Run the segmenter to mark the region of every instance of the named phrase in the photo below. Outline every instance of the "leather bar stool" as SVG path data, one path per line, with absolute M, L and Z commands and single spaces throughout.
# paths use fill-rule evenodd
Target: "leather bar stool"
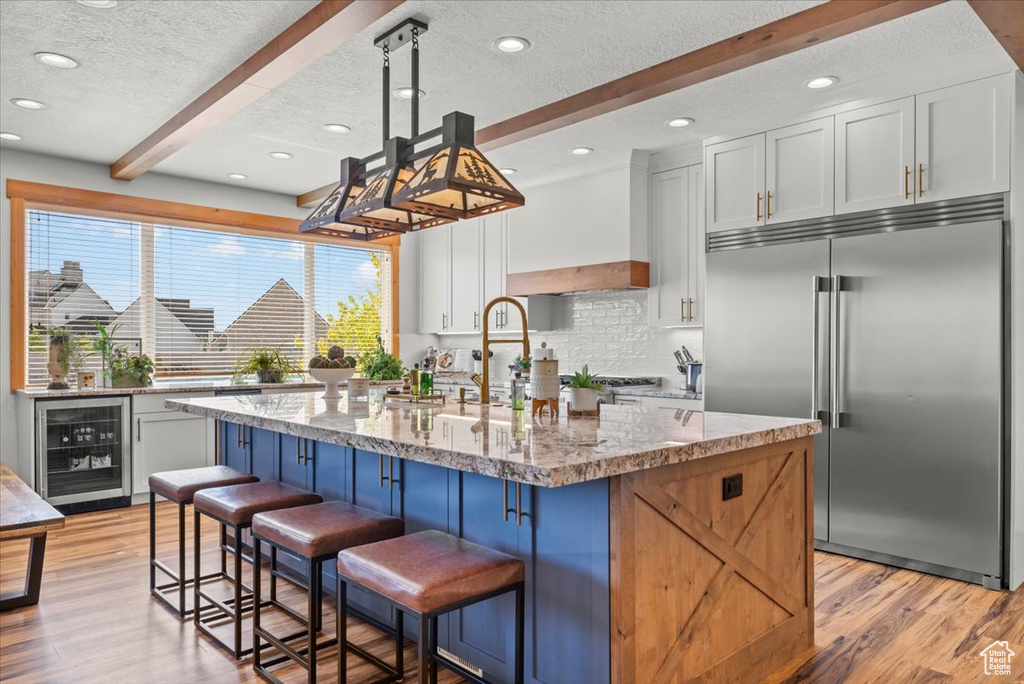
M 205 489 L 195 494 L 193 499 L 194 517 L 194 607 L 193 618 L 196 628 L 210 636 L 215 642 L 230 651 L 238 659 L 252 652 L 252 647 L 242 650 L 241 641 L 243 613 L 247 611 L 243 605 L 242 557 L 242 531 L 249 528 L 254 515 L 261 512 L 320 503 L 323 497 L 279 482 L 262 481 L 251 483 Z M 201 518 L 203 514 L 232 529 L 234 541 L 233 550 L 233 598 L 227 601 L 220 601 L 203 592 L 201 586 Z M 227 618 L 232 621 L 234 629 L 233 644 L 229 645 L 218 637 L 206 623 Z M 200 612 L 210 607 L 214 608 L 215 617 L 200 618 Z M 276 596 L 271 596 L 276 606 L 293 613 L 300 620 L 301 616 L 282 604 L 276 602 Z M 254 566 L 254 575 L 258 577 L 260 568 Z M 209 605 L 203 607 L 204 598 Z
M 184 619 L 193 613 L 191 608 L 186 608 L 185 591 L 187 585 L 192 584 L 193 579 L 185 579 L 185 507 L 192 503 L 195 493 L 203 489 L 258 481 L 260 479 L 226 466 L 212 466 L 155 473 L 149 476 L 149 532 L 150 536 L 149 557 L 149 581 L 150 593 L 169 607 L 177 611 L 179 619 Z M 156 499 L 158 495 L 178 505 L 178 568 L 176 572 L 156 558 Z M 226 561 L 222 544 L 221 557 L 221 572 L 208 575 L 202 579 L 214 579 L 226 574 Z M 170 577 L 171 582 L 158 586 L 156 582 L 157 569 Z M 167 592 L 173 588 L 177 593 L 177 606 Z M 222 526 L 222 540 L 225 531 Z
M 338 640 L 333 638 L 318 643 L 317 634 L 320 628 L 323 564 L 344 549 L 402 536 L 405 523 L 400 519 L 341 501 L 333 501 L 313 505 L 270 511 L 253 515 L 252 522 L 254 568 L 260 568 L 262 543 L 291 552 L 308 564 L 308 606 L 305 632 L 299 634 L 306 637 L 305 647 L 295 648 L 285 643 L 293 637 L 279 637 L 269 632 L 261 623 L 261 581 L 258 572 L 254 577 L 253 651 L 255 671 L 277 684 L 282 682 L 267 669 L 289 659 L 306 668 L 308 684 L 316 683 L 317 651 L 335 645 Z M 400 654 L 396 669 L 357 646 L 348 647 L 383 669 L 395 679 L 402 679 L 402 662 Z M 266 662 L 262 661 L 260 650 L 264 639 L 284 654 Z M 403 644 L 400 627 L 396 631 L 396 646 L 398 653 L 402 653 Z
M 436 684 L 438 662 L 473 683 L 488 684 L 485 680 L 452 662 L 442 659 L 437 653 L 437 618 L 446 613 L 509 592 L 515 592 L 515 684 L 522 684 L 524 672 L 524 588 L 525 568 L 522 561 L 514 557 L 438 531 L 425 531 L 398 538 L 346 549 L 338 554 L 337 611 L 337 638 L 339 646 L 339 684 L 347 683 L 346 662 L 346 602 L 347 584 L 352 583 L 380 597 L 402 612 L 408 613 L 419 620 L 420 637 L 418 651 L 420 684 Z

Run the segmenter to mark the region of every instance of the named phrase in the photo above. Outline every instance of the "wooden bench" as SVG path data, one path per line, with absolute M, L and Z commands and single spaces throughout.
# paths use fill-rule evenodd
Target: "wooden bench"
M 0 595 L 0 612 L 37 604 L 39 599 L 41 579 L 47 533 L 51 530 L 63 529 L 66 517 L 29 488 L 17 475 L 0 463 L 0 541 L 31 538 L 25 587 L 23 591 Z

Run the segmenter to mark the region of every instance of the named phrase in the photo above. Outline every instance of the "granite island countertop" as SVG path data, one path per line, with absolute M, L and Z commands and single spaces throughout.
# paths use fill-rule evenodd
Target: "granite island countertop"
M 814 435 L 822 429 L 816 420 L 678 410 L 674 412 L 636 406 L 603 405 L 600 418 L 569 418 L 564 412 L 554 420 L 548 415 L 532 420 L 528 412 L 515 412 L 506 406 L 414 403 L 383 398 L 384 390 L 370 390 L 370 397 L 324 400 L 318 392 L 232 396 L 167 400 L 167 408 L 272 431 L 544 487 L 564 486 Z

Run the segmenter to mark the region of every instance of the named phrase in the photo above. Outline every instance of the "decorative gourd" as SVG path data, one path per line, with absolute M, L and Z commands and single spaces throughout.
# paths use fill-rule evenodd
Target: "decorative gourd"
M 344 349 L 338 345 L 334 345 L 329 349 L 327 357 L 331 360 L 341 359 L 345 357 Z
M 308 365 L 309 368 L 324 368 L 329 366 L 330 360 L 326 357 L 319 355 L 311 358 Z

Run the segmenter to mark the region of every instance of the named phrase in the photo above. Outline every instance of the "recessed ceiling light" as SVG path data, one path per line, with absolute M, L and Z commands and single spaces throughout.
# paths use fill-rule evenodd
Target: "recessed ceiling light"
M 523 51 L 530 47 L 529 41 L 520 37 L 509 36 L 497 39 L 493 44 L 496 49 L 502 52 L 509 53 L 515 53 Z
M 293 158 L 293 155 L 289 153 L 281 151 L 273 151 L 268 154 L 273 158 L 281 160 L 285 160 Z
M 820 89 L 829 87 L 835 84 L 839 79 L 833 76 L 820 76 L 822 77 L 817 77 L 810 80 L 805 83 L 806 87 L 813 89 Z
M 593 149 L 588 147 L 576 147 L 571 149 L 571 153 L 575 155 L 587 155 L 593 152 Z
M 228 177 L 235 180 L 244 180 L 248 178 L 248 176 L 244 174 L 238 173 L 228 173 Z
M 18 141 L 22 139 L 22 136 L 14 133 L 6 132 L 0 132 L 0 139 L 11 141 Z
M 336 133 L 343 134 L 348 133 L 352 130 L 349 126 L 341 124 L 326 124 L 321 128 L 325 131 L 332 133 Z
M 15 105 L 26 109 L 35 110 L 40 110 L 47 107 L 44 103 L 30 99 L 24 98 L 14 98 L 9 101 Z
M 413 89 L 410 87 L 402 87 L 394 90 L 394 95 L 401 99 L 410 100 L 413 98 Z M 426 93 L 423 89 L 419 89 L 419 97 L 422 98 L 426 97 Z
M 45 52 L 38 52 L 34 54 L 35 59 L 44 65 L 64 69 L 72 69 L 78 67 L 78 62 L 69 57 L 55 53 Z
M 109 9 L 114 7 L 118 4 L 116 0 L 77 0 L 79 4 L 92 8 L 103 9 Z
M 507 176 L 517 173 L 517 169 L 509 167 L 504 168 L 500 168 L 499 171 L 502 174 Z
M 688 126 L 694 122 L 694 120 L 690 118 L 683 117 L 679 118 L 676 118 L 669 120 L 666 122 L 668 126 L 677 128 L 682 127 Z

